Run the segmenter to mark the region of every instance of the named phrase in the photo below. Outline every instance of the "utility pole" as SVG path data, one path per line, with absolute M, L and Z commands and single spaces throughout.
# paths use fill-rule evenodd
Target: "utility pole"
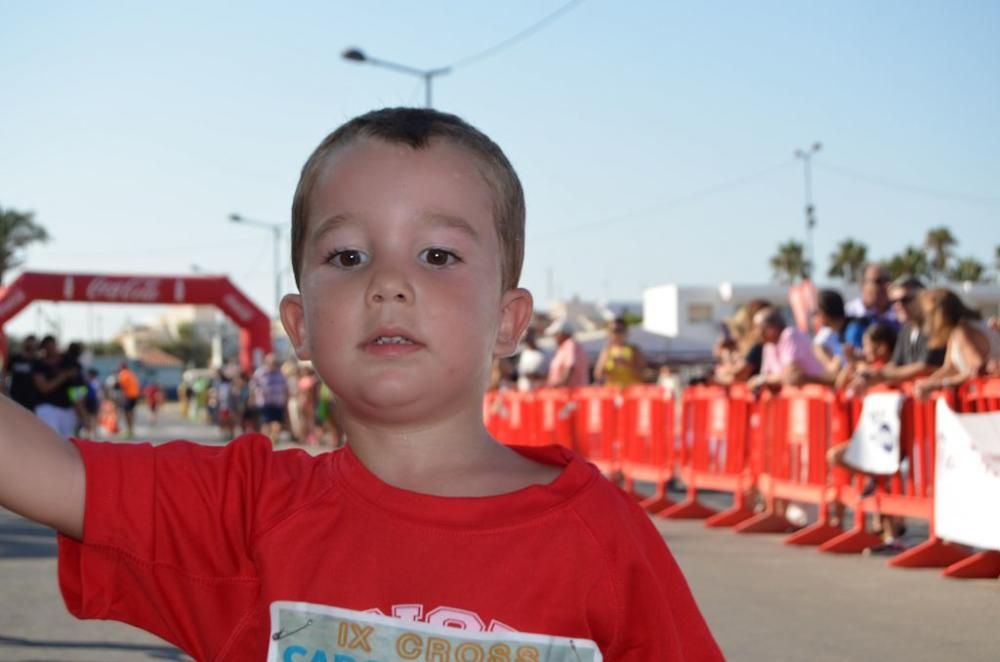
M 812 156 L 821 150 L 822 144 L 818 141 L 806 149 L 796 149 L 794 153 L 795 157 L 802 160 L 804 169 L 805 201 L 806 241 L 806 277 L 811 278 L 815 262 L 814 261 L 813 230 L 816 224 L 815 209 L 812 200 L 811 169 Z

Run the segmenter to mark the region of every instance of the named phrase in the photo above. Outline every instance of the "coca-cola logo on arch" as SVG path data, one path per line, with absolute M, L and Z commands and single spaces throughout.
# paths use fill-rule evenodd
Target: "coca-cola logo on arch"
M 91 281 L 87 286 L 85 296 L 87 300 L 92 300 L 126 302 L 156 302 L 160 300 L 160 279 L 152 278 L 141 278 L 113 279 L 98 277 Z

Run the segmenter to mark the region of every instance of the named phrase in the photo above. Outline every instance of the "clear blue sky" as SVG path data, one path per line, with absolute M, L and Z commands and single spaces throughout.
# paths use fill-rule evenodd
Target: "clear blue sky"
M 781 241 L 804 238 L 802 167 L 792 156 L 794 149 L 822 140 L 814 171 L 817 267 L 825 273 L 828 254 L 846 236 L 864 241 L 875 258 L 921 242 L 928 228 L 947 224 L 959 240 L 957 252 L 991 264 L 1000 233 L 1000 6 L 995 0 L 842 2 L 680 2 L 584 0 L 543 29 L 490 57 L 457 68 L 434 83 L 435 107 L 459 114 L 486 131 L 505 149 L 523 179 L 528 202 L 527 254 L 523 282 L 544 302 L 551 270 L 556 295 L 639 300 L 643 287 L 665 283 L 763 282 L 770 278 L 767 260 Z M 268 233 L 227 223 L 228 213 L 285 222 L 300 165 L 318 141 L 341 122 L 372 107 L 423 103 L 420 79 L 341 60 L 340 51 L 354 45 L 375 56 L 421 68 L 451 65 L 502 41 L 564 5 L 564 0 L 274 3 L 18 3 L 0 0 L 0 206 L 34 211 L 54 240 L 29 250 L 27 269 L 155 273 L 205 271 L 228 274 L 266 310 L 272 308 L 271 241 Z M 61 304 L 45 306 L 46 316 L 61 318 L 66 334 L 90 338 L 96 315 L 106 336 L 142 311 L 119 307 Z M 44 330 L 34 306 L 9 325 L 11 331 Z

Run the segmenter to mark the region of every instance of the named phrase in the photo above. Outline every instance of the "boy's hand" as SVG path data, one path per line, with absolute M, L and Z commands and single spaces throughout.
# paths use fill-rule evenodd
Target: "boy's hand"
M 75 446 L 43 423 L 31 413 L 0 394 L 0 506 L 33 520 L 48 525 L 69 536 L 80 539 L 83 532 L 85 486 L 85 473 L 82 460 Z

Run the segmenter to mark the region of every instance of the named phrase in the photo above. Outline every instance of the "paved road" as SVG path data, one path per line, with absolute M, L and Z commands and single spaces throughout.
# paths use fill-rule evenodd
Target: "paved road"
M 726 531 L 704 529 L 698 522 L 656 521 L 678 559 L 711 626 L 729 660 L 754 662 L 871 660 L 917 662 L 951 660 L 995 662 L 1000 656 L 1000 581 L 958 581 L 941 579 L 933 570 L 897 570 L 886 567 L 884 559 L 822 555 L 811 549 L 785 547 L 775 536 L 739 536 Z M 0 509 L 0 661 L 55 662 L 149 660 L 188 660 L 177 650 L 154 637 L 117 623 L 77 621 L 64 611 L 55 581 L 55 537 L 48 531 Z M 215 430 L 181 421 L 170 409 L 155 429 L 140 420 L 139 435 L 156 440 L 181 437 L 217 442 Z

